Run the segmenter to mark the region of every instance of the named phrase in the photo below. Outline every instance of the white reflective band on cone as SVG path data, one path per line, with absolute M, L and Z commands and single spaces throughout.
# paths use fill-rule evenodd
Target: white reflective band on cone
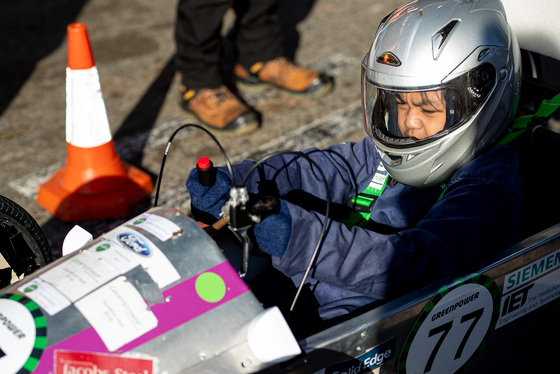
M 89 69 L 77 70 L 67 68 L 66 73 L 66 141 L 77 147 L 87 148 L 96 147 L 108 143 L 111 139 L 110 129 L 102 94 L 97 67 L 95 66 Z

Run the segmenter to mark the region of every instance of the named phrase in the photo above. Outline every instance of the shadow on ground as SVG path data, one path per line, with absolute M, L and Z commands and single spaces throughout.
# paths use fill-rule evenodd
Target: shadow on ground
M 66 37 L 66 27 L 75 20 L 87 0 L 20 0 L 16 1 L 8 0 L 0 0 L 0 49 L 2 53 L 0 61 L 0 117 L 17 95 L 22 86 L 29 78 L 37 63 L 46 56 L 59 47 Z
M 0 39 L 0 50 L 16 50 L 13 56 L 0 62 L 0 72 L 10 71 L 5 67 L 18 66 L 18 74 L 11 74 L 7 81 L 0 75 L 0 80 L 9 82 L 0 89 L 0 97 L 5 98 L 0 103 L 0 116 L 28 78 L 37 62 L 60 45 L 66 36 L 66 26 L 74 21 L 85 1 L 58 0 L 39 2 L 32 0 L 22 0 L 16 3 L 0 0 L 0 35 L 9 35 L 14 31 L 19 35 L 14 39 Z M 143 151 L 172 83 L 175 73 L 174 56 L 171 56 L 157 78 L 153 81 L 114 135 L 115 146 L 122 160 L 139 168 L 142 162 Z M 64 236 L 76 223 L 90 232 L 95 238 L 150 208 L 152 204 L 148 200 L 138 206 L 133 213 L 126 217 L 70 223 L 62 221 L 55 216 L 42 226 L 56 259 L 60 256 Z M 299 41 L 298 23 L 305 19 L 313 7 L 314 0 L 280 0 L 278 12 L 285 36 L 285 55 L 294 60 Z M 24 24 L 17 24 L 16 19 L 25 19 Z M 155 186 L 157 176 L 151 174 Z M 20 17 L 24 13 L 30 17 Z

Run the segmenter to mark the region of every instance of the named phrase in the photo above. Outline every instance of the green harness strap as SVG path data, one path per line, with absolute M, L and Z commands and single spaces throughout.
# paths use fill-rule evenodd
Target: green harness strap
M 511 127 L 509 128 L 509 132 L 505 135 L 495 144 L 494 148 L 504 145 L 510 144 L 529 129 L 531 128 L 534 123 L 548 119 L 553 115 L 559 112 L 560 106 L 560 94 L 558 94 L 549 100 L 543 99 L 538 110 L 533 114 L 516 117 L 513 122 Z M 438 201 L 442 199 L 447 189 L 447 183 L 441 188 L 443 188 L 442 192 L 438 199 Z
M 517 117 L 510 128 L 512 130 L 498 141 L 495 147 L 511 143 L 532 126 L 533 122 L 544 120 L 549 118 L 556 113 L 557 113 L 560 107 L 560 94 L 558 94 L 549 100 L 544 99 L 540 105 L 538 110 L 534 114 Z
M 381 161 L 380 162 L 372 179 L 366 188 L 360 193 L 352 197 L 348 203 L 348 204 L 353 210 L 347 219 L 342 222 L 350 229 L 350 228 L 356 225 L 362 227 L 368 222 L 376 200 L 380 197 L 386 186 L 389 176 L 389 175 Z
M 352 197 L 348 203 L 353 210 L 348 218 L 342 222 L 349 228 L 356 226 L 364 227 L 367 224 L 371 215 L 376 200 L 380 197 L 384 190 L 388 181 L 389 175 L 381 162 L 380 162 L 374 175 L 371 181 L 365 189 L 360 193 Z M 550 118 L 551 116 L 560 111 L 560 93 L 549 100 L 543 100 L 536 113 L 515 118 L 509 132 L 496 143 L 495 147 L 511 143 L 529 129 L 534 122 Z M 441 185 L 442 191 L 438 199 L 438 202 L 443 197 L 447 189 L 447 184 Z

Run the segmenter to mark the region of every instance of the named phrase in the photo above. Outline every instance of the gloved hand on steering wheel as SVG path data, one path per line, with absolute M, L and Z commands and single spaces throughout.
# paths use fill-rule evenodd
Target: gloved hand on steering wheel
M 288 207 L 288 203 L 284 200 L 278 199 L 277 204 L 280 205 L 278 213 L 267 216 L 260 222 L 254 225 L 253 233 L 261 251 L 270 255 L 280 257 L 284 255 L 287 249 L 291 234 L 292 220 Z
M 231 178 L 223 171 L 219 169 L 216 170 L 216 180 L 213 186 L 209 187 L 202 185 L 199 179 L 197 170 L 193 169 L 190 173 L 186 183 L 191 199 L 191 203 L 193 214 L 196 218 L 202 221 L 208 221 L 208 217 L 204 217 L 204 213 L 208 214 L 217 219 L 221 218 L 220 215 L 222 208 L 230 198 L 230 190 L 232 183 Z M 288 207 L 288 203 L 284 200 L 278 199 L 279 209 L 278 213 L 267 216 L 260 222 L 254 225 L 253 233 L 261 251 L 274 256 L 282 256 L 286 251 L 291 234 L 291 224 L 292 222 Z
M 203 213 L 207 213 L 217 219 L 221 218 L 220 216 L 221 210 L 230 197 L 230 190 L 232 183 L 230 176 L 222 170 L 218 169 L 216 171 L 216 180 L 213 186 L 209 187 L 202 185 L 199 179 L 197 170 L 195 167 L 190 173 L 186 183 L 191 199 L 191 205 L 193 209 L 193 214 L 198 219 L 204 222 L 205 218 Z

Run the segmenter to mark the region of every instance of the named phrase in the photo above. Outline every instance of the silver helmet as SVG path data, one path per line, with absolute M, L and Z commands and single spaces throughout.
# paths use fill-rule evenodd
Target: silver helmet
M 420 188 L 438 185 L 448 180 L 454 172 L 485 151 L 501 137 L 510 125 L 516 110 L 521 81 L 521 58 L 517 39 L 508 24 L 502 3 L 498 0 L 418 0 L 409 3 L 394 11 L 381 22 L 371 47 L 362 62 L 362 99 L 366 130 L 373 140 L 390 175 L 399 182 Z

